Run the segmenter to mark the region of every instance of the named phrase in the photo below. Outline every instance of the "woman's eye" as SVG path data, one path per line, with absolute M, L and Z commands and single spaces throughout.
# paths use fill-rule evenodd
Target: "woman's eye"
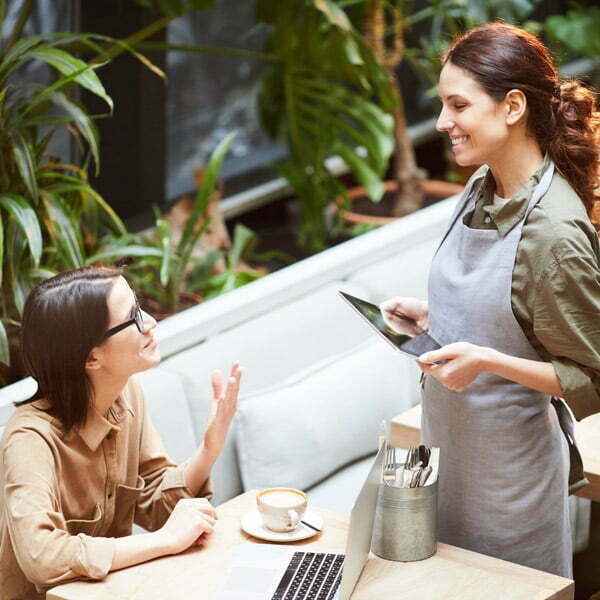
M 457 110 L 461 110 L 466 107 L 466 104 L 455 104 L 454 107 Z

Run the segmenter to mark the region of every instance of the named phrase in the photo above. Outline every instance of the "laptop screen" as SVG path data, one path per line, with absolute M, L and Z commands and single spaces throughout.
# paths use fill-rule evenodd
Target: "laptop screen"
M 384 449 L 384 444 L 382 444 L 359 494 L 354 504 L 351 514 L 340 591 L 340 600 L 348 600 L 352 593 L 367 560 L 371 545 L 374 519 L 382 468 Z

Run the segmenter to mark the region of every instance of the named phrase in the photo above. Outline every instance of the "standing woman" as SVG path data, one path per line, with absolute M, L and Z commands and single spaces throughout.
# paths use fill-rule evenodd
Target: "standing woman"
M 412 298 L 393 298 L 380 305 L 384 315 L 393 320 L 394 313 L 407 314 L 424 325 L 443 347 L 420 357 L 424 377 L 422 434 L 424 443 L 441 447 L 439 502 L 439 540 L 563 576 L 572 577 L 572 552 L 567 493 L 586 483 L 576 447 L 570 443 L 572 420 L 563 398 L 579 420 L 600 410 L 600 251 L 597 233 L 591 221 L 599 183 L 598 114 L 593 93 L 574 80 L 561 84 L 547 48 L 533 35 L 510 25 L 495 23 L 475 28 L 454 41 L 444 57 L 439 90 L 443 105 L 436 128 L 449 134 L 458 165 L 485 165 L 471 178 L 433 260 L 430 273 L 428 303 Z
M 0 445 L 0 600 L 43 599 L 46 588 L 77 578 L 102 579 L 108 572 L 168 554 L 178 553 L 195 543 L 200 545 L 212 533 L 217 515 L 207 499 L 211 494 L 210 471 L 222 448 L 235 410 L 242 369 L 235 363 L 225 391 L 218 371 L 213 374 L 214 405 L 202 444 L 191 458 L 178 467 L 168 459 L 159 436 L 150 420 L 140 387 L 132 375 L 155 366 L 161 359 L 152 333 L 157 321 L 142 311 L 132 290 L 118 269 L 86 268 L 60 274 L 41 283 L 29 294 L 23 314 L 22 345 L 25 365 L 39 386 L 35 396 L 18 407 L 6 426 Z M 152 532 L 131 536 L 133 521 Z

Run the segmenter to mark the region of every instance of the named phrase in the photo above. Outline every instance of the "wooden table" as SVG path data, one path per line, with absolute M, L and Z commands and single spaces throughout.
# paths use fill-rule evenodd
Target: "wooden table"
M 572 600 L 574 588 L 571 580 L 489 557 L 445 544 L 438 544 L 438 552 L 427 560 L 409 563 L 387 561 L 370 555 L 351 600 L 378 600 L 388 598 L 395 600 L 482 600 Z M 46 600 L 179 600 L 183 598 L 209 600 L 225 579 L 234 549 L 239 544 L 249 540 L 255 543 L 264 543 L 243 533 L 239 526 L 241 516 L 255 505 L 256 492 L 247 492 L 218 507 L 219 520 L 214 536 L 204 549 L 195 548 L 178 555 L 159 559 L 111 573 L 102 582 L 76 582 L 55 587 L 47 593 Z M 348 519 L 326 510 L 316 508 L 324 520 L 324 531 L 309 540 L 293 544 L 309 548 L 344 549 L 348 524 Z
M 578 490 L 575 495 L 595 501 L 600 503 L 600 412 L 575 423 L 575 436 L 582 457 L 585 473 L 590 484 Z M 404 448 L 420 444 L 421 417 L 421 405 L 419 404 L 394 418 L 390 425 L 390 440 L 393 445 Z

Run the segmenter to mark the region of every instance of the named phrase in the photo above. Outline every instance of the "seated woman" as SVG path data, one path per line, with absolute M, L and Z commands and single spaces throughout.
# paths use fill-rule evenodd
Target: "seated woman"
M 28 296 L 23 315 L 22 344 L 25 365 L 39 387 L 34 397 L 21 403 L 9 421 L 1 441 L 0 486 L 0 600 L 43 598 L 44 589 L 77 578 L 102 579 L 108 572 L 165 555 L 181 552 L 193 544 L 201 544 L 213 531 L 217 515 L 210 503 L 210 471 L 222 448 L 236 408 L 241 369 L 235 362 L 225 390 L 218 371 L 212 377 L 214 401 L 203 442 L 193 456 L 178 467 L 167 457 L 159 435 L 151 423 L 140 386 L 132 375 L 155 366 L 161 360 L 153 334 L 156 321 L 140 308 L 134 293 L 118 269 L 86 268 L 60 274 L 41 283 Z M 152 533 L 131 535 L 133 521 Z

